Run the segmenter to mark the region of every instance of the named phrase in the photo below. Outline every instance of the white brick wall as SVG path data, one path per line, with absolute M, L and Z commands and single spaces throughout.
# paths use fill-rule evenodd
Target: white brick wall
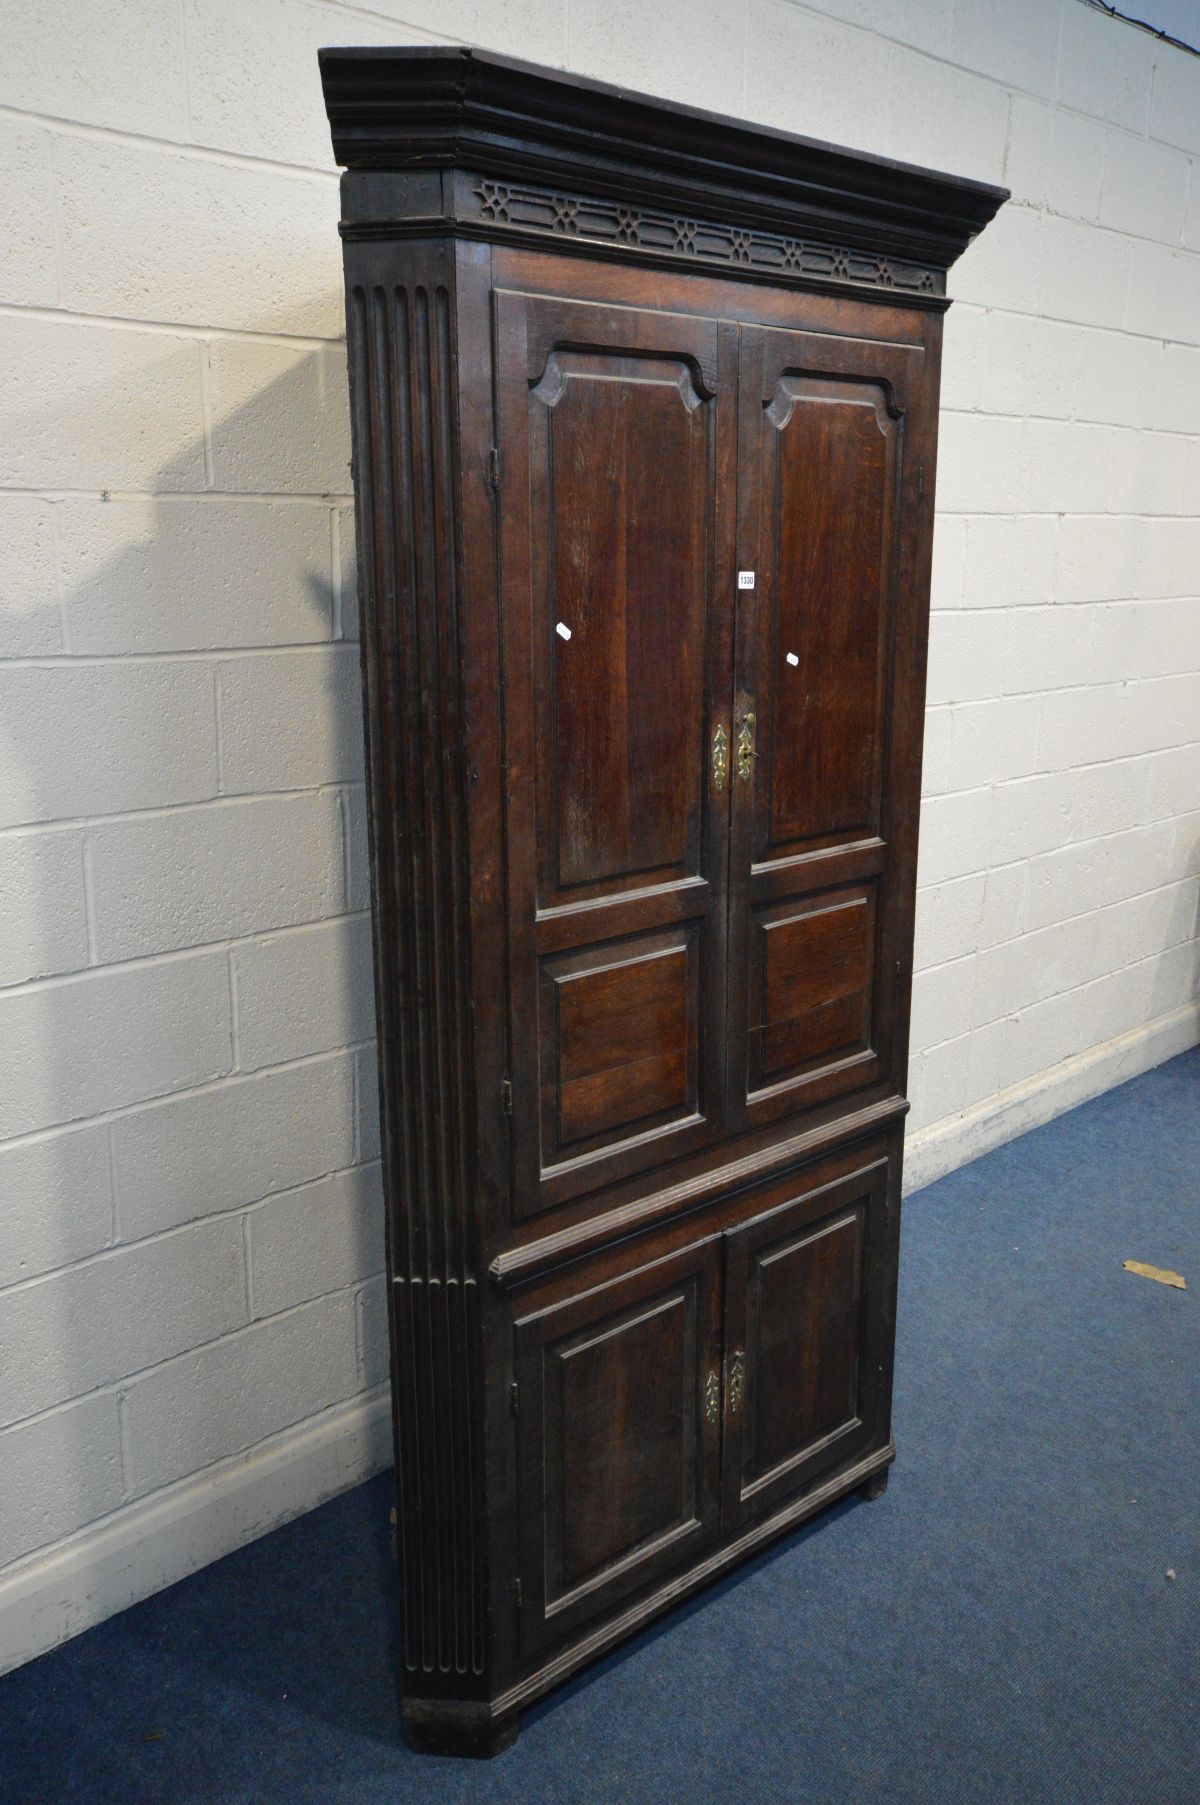
M 381 1235 L 337 198 L 313 53 L 320 43 L 415 41 L 441 32 L 762 121 L 1009 184 L 1015 199 L 952 275 L 936 549 L 913 1043 L 914 1147 L 943 1136 L 943 1164 L 974 1151 L 972 1123 L 1033 1091 L 1059 1108 L 1075 1066 L 1110 1074 L 1195 1037 L 1200 821 L 1200 61 L 1070 0 L 661 0 L 654 8 L 602 0 L 284 1 L 248 8 L 226 0 L 45 0 L 6 19 L 0 89 L 0 978 L 0 1666 L 33 1635 L 6 1631 L 6 1601 L 59 1554 L 97 1546 L 193 1486 L 182 1520 L 207 1551 L 226 1544 L 211 1521 L 228 1474 L 294 1435 L 305 1448 L 387 1376 Z M 352 1466 L 295 1455 L 232 1537 L 300 1508 Z M 41 1642 L 137 1592 L 125 1578 L 85 1589 Z M 189 1566 L 159 1542 L 144 1589 Z

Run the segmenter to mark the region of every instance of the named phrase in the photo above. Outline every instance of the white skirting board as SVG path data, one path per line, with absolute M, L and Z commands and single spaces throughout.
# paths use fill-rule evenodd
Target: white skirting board
M 16 1667 L 372 1476 L 391 1460 L 390 1404 L 386 1394 L 377 1392 L 340 1405 L 270 1439 L 242 1457 L 228 1460 L 124 1509 L 46 1551 L 29 1556 L 0 1577 L 0 1674 Z
M 1184 1051 L 1200 1041 L 1200 1001 L 1196 1000 L 1071 1058 L 1011 1088 L 987 1098 L 968 1111 L 910 1134 L 905 1146 L 904 1191 L 909 1195 L 999 1146 Z
M 337 1407 L 271 1439 L 245 1456 L 229 1460 L 119 1512 L 62 1543 L 19 1562 L 0 1579 L 0 1673 L 6 1672 L 357 1484 L 385 1466 L 391 1458 L 389 1407 L 386 1395 L 377 1393 Z M 1192 1004 L 1070 1059 L 954 1118 L 913 1134 L 906 1149 L 905 1186 L 912 1192 L 1008 1140 L 1184 1050 L 1200 1040 L 1200 1004 Z

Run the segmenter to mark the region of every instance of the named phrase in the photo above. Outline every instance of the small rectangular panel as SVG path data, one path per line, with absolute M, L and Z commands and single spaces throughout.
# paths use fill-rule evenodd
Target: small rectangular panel
M 748 1099 L 796 1092 L 796 1102 L 868 1081 L 873 1071 L 873 992 L 875 981 L 875 883 L 772 904 L 752 911 L 747 982 L 747 1042 L 745 1046 L 745 1078 Z
M 678 947 L 626 963 L 572 975 L 558 981 L 560 1084 L 559 1128 L 563 1143 L 666 1112 L 688 1107 L 688 1015 L 686 947 Z
M 877 828 L 884 703 L 883 654 L 886 628 L 892 478 L 897 428 L 879 382 L 785 374 L 764 416 L 774 429 L 766 442 L 773 461 L 768 507 L 773 553 L 770 642 L 764 715 L 768 788 L 765 836 L 756 856 L 772 857 L 803 842 Z
M 756 1026 L 761 1039 L 760 1066 L 762 1079 L 771 1079 L 839 1053 L 860 1050 L 867 1045 L 870 1021 L 871 907 L 868 895 L 861 895 L 788 906 L 788 911 L 762 924 L 763 948 L 760 1019 Z
M 699 871 L 710 570 L 712 405 L 696 366 L 687 359 L 563 348 L 552 351 L 531 397 L 533 524 L 542 578 L 533 624 L 546 683 L 539 696 L 538 753 L 540 896 L 544 907 L 567 895 Z
M 699 1112 L 700 1026 L 700 922 L 543 959 L 540 992 L 542 1048 L 542 1157 L 544 1169 L 564 1159 L 599 1151 L 682 1120 L 695 1120 Z
M 743 1482 L 765 1479 L 856 1419 L 861 1302 L 860 1278 L 863 1214 L 861 1205 L 851 1214 L 808 1235 L 787 1238 L 751 1257 L 747 1362 L 756 1379 L 747 1401 L 748 1412 L 743 1453 Z

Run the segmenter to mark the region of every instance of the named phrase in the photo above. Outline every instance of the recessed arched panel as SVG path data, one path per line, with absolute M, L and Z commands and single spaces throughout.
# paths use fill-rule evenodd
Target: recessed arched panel
M 767 407 L 770 528 L 773 540 L 770 645 L 759 748 L 766 761 L 767 792 L 759 856 L 771 857 L 800 843 L 878 828 L 884 701 L 884 649 L 887 630 L 890 500 L 898 422 L 888 410 L 880 383 L 786 374 Z
M 531 395 L 533 532 L 543 580 L 535 588 L 533 623 L 544 679 L 538 695 L 539 898 L 544 907 L 578 894 L 695 874 L 701 869 L 703 765 L 696 753 L 704 734 L 713 405 L 691 365 L 684 359 L 632 356 L 628 352 L 556 350 Z

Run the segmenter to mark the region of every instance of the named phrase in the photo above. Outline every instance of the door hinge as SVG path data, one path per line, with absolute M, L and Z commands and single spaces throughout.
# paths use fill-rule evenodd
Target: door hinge
M 516 1609 L 520 1610 L 523 1600 L 521 1579 L 517 1575 L 512 1582 L 513 1601 Z
M 500 455 L 498 447 L 493 446 L 490 451 L 489 460 L 489 482 L 493 490 L 498 490 L 501 480 L 501 472 Z
M 501 1083 L 501 1098 L 503 1113 L 510 1118 L 513 1113 L 513 1098 L 512 1083 L 510 1079 L 506 1078 Z
M 510 1404 L 512 1416 L 516 1417 L 519 1409 L 519 1386 L 518 1382 L 514 1381 L 510 1385 Z
M 918 499 L 922 498 L 924 493 L 925 479 L 925 466 L 921 464 L 918 471 L 918 480 L 917 489 Z

